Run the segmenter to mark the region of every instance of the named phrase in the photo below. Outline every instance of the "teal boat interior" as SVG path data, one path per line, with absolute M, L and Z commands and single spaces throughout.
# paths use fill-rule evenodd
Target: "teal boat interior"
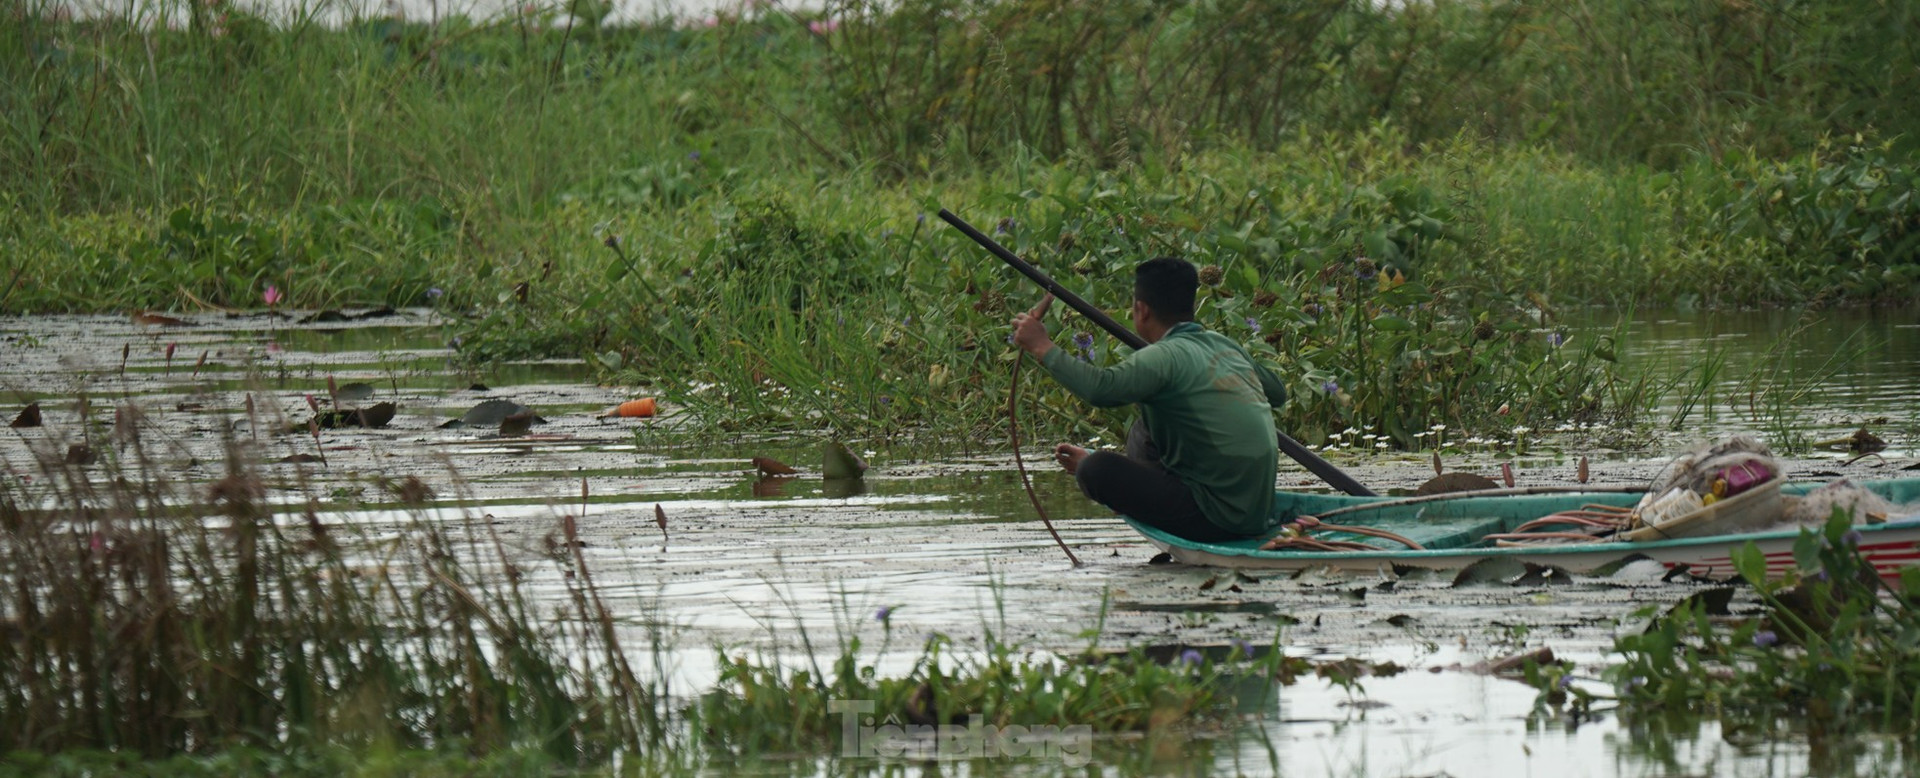
M 1493 548 L 1486 535 L 1511 532 L 1522 524 L 1561 511 L 1577 510 L 1587 505 L 1632 506 L 1640 499 L 1642 492 L 1464 493 L 1458 496 L 1420 501 L 1411 498 L 1371 497 L 1279 491 L 1266 533 L 1258 537 L 1214 543 L 1194 542 L 1128 519 L 1134 529 L 1155 542 L 1229 556 L 1297 557 L 1301 556 L 1454 553 L 1463 550 Z M 1324 532 L 1328 538 L 1359 541 L 1380 547 L 1380 551 L 1263 551 L 1259 548 L 1283 526 L 1302 516 L 1322 516 L 1337 511 L 1346 511 L 1325 519 L 1328 523 L 1372 528 L 1397 534 L 1422 545 L 1427 551 L 1408 550 L 1391 541 L 1340 532 Z M 1897 506 L 1920 503 L 1920 478 L 1855 482 Z M 1782 485 L 1781 494 L 1797 497 L 1827 484 L 1823 482 L 1799 482 Z M 1593 549 L 1591 542 L 1533 548 L 1537 551 Z M 1690 541 L 1655 541 L 1665 543 L 1681 543 Z

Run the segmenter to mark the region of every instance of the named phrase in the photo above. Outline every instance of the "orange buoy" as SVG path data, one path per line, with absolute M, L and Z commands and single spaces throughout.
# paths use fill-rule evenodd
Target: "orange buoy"
M 648 397 L 620 403 L 610 415 L 624 418 L 649 417 L 656 415 L 657 405 L 655 398 Z

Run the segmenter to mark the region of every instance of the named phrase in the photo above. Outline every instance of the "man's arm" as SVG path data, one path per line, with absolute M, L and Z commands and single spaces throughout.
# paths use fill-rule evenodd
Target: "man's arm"
M 1117 365 L 1101 368 L 1076 359 L 1064 349 L 1055 349 L 1040 361 L 1052 376 L 1074 395 L 1097 407 L 1117 407 L 1144 401 L 1158 394 L 1166 384 L 1167 367 L 1160 351 L 1149 348 L 1136 352 Z
M 1012 321 L 1013 330 L 1012 337 L 1015 344 L 1044 364 L 1046 355 L 1055 348 L 1043 320 L 1045 315 L 1053 300 L 1053 296 L 1049 291 L 1034 308 L 1015 315 Z
M 1065 350 L 1056 348 L 1042 320 L 1053 299 L 1049 292 L 1033 309 L 1016 315 L 1013 320 L 1013 342 L 1033 357 L 1068 390 L 1085 401 L 1098 407 L 1115 407 L 1143 401 L 1160 391 L 1165 382 L 1162 360 L 1150 357 L 1141 358 L 1148 351 L 1142 350 L 1118 365 L 1102 369 L 1075 359 Z

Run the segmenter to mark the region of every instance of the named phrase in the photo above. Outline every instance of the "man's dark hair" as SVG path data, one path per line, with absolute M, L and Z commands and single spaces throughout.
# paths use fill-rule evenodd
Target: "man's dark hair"
M 1134 298 L 1146 303 L 1158 320 L 1169 325 L 1193 320 L 1195 299 L 1199 282 L 1196 267 L 1186 260 L 1174 257 L 1158 257 L 1142 263 L 1136 267 Z

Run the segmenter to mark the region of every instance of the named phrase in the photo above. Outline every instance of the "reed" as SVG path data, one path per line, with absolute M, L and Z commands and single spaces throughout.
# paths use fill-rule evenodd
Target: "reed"
M 10 680 L 0 697 L 5 750 L 45 753 L 103 750 L 152 758 L 248 748 L 280 753 L 321 752 L 330 748 L 535 755 L 553 765 L 597 764 L 617 750 L 638 754 L 660 742 L 664 710 L 657 691 L 633 672 L 564 519 L 553 551 L 542 560 L 509 553 L 482 519 L 439 511 L 420 501 L 395 506 L 391 527 L 338 523 L 313 497 L 289 502 L 268 496 L 272 478 L 255 467 L 261 452 L 231 441 L 223 469 L 210 483 L 181 480 L 136 438 L 91 442 L 107 455 L 100 465 L 69 464 L 49 447 L 30 462 L 9 462 L 0 495 L 0 578 L 9 586 L 0 615 L 9 635 L 0 644 L 0 673 Z M 569 601 L 560 613 L 536 605 L 525 588 L 534 579 L 558 583 Z

